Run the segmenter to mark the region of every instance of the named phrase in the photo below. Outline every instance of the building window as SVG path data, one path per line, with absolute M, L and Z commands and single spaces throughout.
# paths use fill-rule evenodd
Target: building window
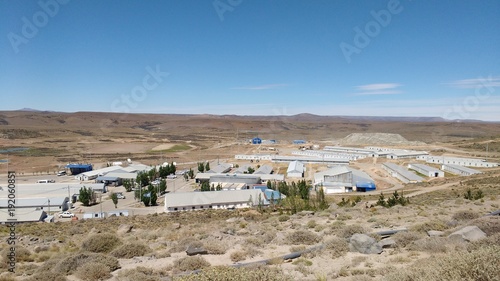
M 192 208 L 194 211 L 195 207 L 195 206 L 193 206 Z
M 199 207 L 202 209 L 205 207 L 201 206 Z
M 174 208 L 174 211 L 177 211 L 178 209 L 179 208 Z

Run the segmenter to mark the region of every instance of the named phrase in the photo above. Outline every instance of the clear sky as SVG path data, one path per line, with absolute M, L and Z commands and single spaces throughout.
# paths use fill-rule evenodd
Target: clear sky
M 476 1 L 450 0 L 439 1 L 383 0 L 370 1 L 242 0 L 130 0 L 58 0 L 20 1 L 0 0 L 0 110 L 14 110 L 24 108 L 70 112 L 81 111 L 263 115 L 289 115 L 303 113 L 327 115 L 398 116 L 433 116 L 451 119 L 475 119 L 500 121 L 500 1 L 492 0 Z

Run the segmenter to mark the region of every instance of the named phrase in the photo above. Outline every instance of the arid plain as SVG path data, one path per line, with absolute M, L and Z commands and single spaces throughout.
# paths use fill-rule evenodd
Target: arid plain
M 20 241 L 18 272 L 14 275 L 0 274 L 0 280 L 499 280 L 500 216 L 484 216 L 500 209 L 500 168 L 481 169 L 482 174 L 469 177 L 449 176 L 416 184 L 402 184 L 376 168 L 370 159 L 351 164 L 370 173 L 380 188 L 377 192 L 328 195 L 329 208 L 321 211 L 290 214 L 286 208 L 279 209 L 220 211 L 215 210 L 169 214 L 161 212 L 161 207 L 147 215 L 50 223 L 31 223 L 18 226 Z M 68 163 L 91 163 L 98 168 L 105 167 L 107 163 L 129 159 L 149 165 L 175 161 L 180 168 L 195 169 L 197 162 L 216 161 L 245 164 L 234 159 L 235 154 L 271 152 L 266 145 L 252 146 L 248 140 L 254 137 L 277 140 L 271 153 L 284 153 L 298 148 L 291 140 L 302 139 L 312 146 L 339 145 L 362 147 L 369 145 L 430 151 L 435 155 L 482 158 L 492 162 L 500 162 L 500 123 L 469 121 L 456 122 L 433 118 L 332 117 L 304 114 L 293 116 L 244 116 L 125 114 L 86 112 L 73 113 L 10 111 L 0 113 L 0 149 L 27 148 L 23 152 L 1 153 L 0 160 L 8 160 L 9 170 L 15 170 L 21 182 L 38 175 L 53 175 Z M 366 254 L 350 251 L 348 240 L 356 233 L 364 233 L 380 242 L 382 238 L 377 231 L 404 228 L 408 230 L 391 236 L 392 243 L 379 254 Z M 410 203 L 389 208 L 375 205 L 382 190 L 387 197 L 395 190 L 402 191 Z M 449 235 L 467 226 L 477 226 L 487 236 L 472 242 L 454 238 Z M 207 255 L 188 257 L 184 251 L 190 246 L 203 247 L 209 251 Z M 283 260 L 279 257 L 292 252 L 299 252 L 319 245 L 321 249 L 302 254 L 299 258 Z M 226 266 L 268 260 L 267 265 L 257 265 L 235 268 Z M 0 180 L 4 184 L 8 163 L 1 163 Z M 465 198 L 468 190 L 475 194 L 480 190 L 482 197 Z M 324 169 L 320 165 L 310 166 L 310 173 Z M 4 241 L 8 231 L 2 229 L 0 235 Z M 7 244 L 2 242 L 0 251 L 6 252 Z M 199 269 L 204 269 L 197 275 L 186 274 Z M 278 171 L 286 170 L 286 166 L 275 165 Z M 357 196 L 361 202 L 351 204 Z M 350 200 L 348 204 L 341 204 L 342 200 Z

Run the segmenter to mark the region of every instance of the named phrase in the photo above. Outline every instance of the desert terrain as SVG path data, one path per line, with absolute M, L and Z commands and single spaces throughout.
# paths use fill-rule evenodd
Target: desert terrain
M 8 228 L 2 227 L 0 233 L 2 258 L 0 280 L 313 280 L 500 280 L 500 216 L 487 215 L 500 209 L 500 168 L 479 169 L 484 173 L 466 177 L 448 175 L 444 178 L 429 179 L 422 183 L 404 184 L 379 167 L 386 159 L 368 158 L 349 164 L 368 173 L 377 183 L 377 191 L 365 193 L 355 192 L 325 196 L 329 206 L 321 209 L 292 212 L 284 205 L 261 209 L 225 210 L 211 210 L 165 214 L 161 197 L 157 206 L 145 207 L 121 186 L 112 187 L 111 191 L 123 192 L 128 196 L 119 206 L 134 211 L 132 216 L 89 220 L 58 219 L 55 223 L 27 223 L 17 225 L 18 243 L 18 263 L 15 275 L 8 273 L 6 263 Z M 240 165 L 253 164 L 246 161 L 233 159 L 236 154 L 272 154 L 285 155 L 300 148 L 293 140 L 305 140 L 307 147 L 333 145 L 361 147 L 373 145 L 392 148 L 424 150 L 434 155 L 481 158 L 493 162 L 500 162 L 500 123 L 472 121 L 451 121 L 434 118 L 334 117 L 305 114 L 293 116 L 244 116 L 125 114 L 90 112 L 64 113 L 50 112 L 7 111 L 0 114 L 0 186 L 6 183 L 7 170 L 16 170 L 18 183 L 34 183 L 37 179 L 50 178 L 60 182 L 71 182 L 71 177 L 57 177 L 56 173 L 69 163 L 92 163 L 95 168 L 102 168 L 113 162 L 124 162 L 128 159 L 148 165 L 176 162 L 178 169 L 195 169 L 198 162 L 208 161 L 212 166 L 220 161 Z M 353 250 L 352 237 L 356 234 L 365 234 L 384 247 L 381 252 L 368 254 Z M 169 191 L 180 190 L 190 192 L 199 187 L 193 180 L 176 179 L 167 181 Z M 391 207 L 379 205 L 381 191 L 388 200 L 395 190 L 408 201 Z M 85 208 L 76 202 L 74 213 L 114 208 L 110 199 L 106 197 L 101 204 Z M 480 229 L 482 233 L 477 239 L 465 239 L 453 234 L 467 227 Z M 311 180 L 315 172 L 326 170 L 325 164 L 307 164 L 305 179 Z M 251 145 L 249 140 L 255 137 L 276 140 L 275 144 Z M 187 256 L 187 248 L 200 248 L 207 251 L 203 255 Z M 270 163 L 277 173 L 286 173 L 287 164 Z M 410 162 L 409 158 L 393 161 L 404 166 Z M 397 232 L 388 238 L 381 232 L 388 230 Z M 292 258 L 282 257 L 291 253 L 300 253 Z

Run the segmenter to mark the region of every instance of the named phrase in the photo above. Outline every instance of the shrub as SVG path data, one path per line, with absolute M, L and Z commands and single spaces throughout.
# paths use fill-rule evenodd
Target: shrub
M 110 272 L 111 272 L 110 268 L 103 264 L 94 262 L 89 262 L 80 267 L 76 270 L 75 275 L 82 280 L 87 281 L 94 281 L 107 279 L 111 276 Z
M 445 222 L 438 220 L 432 220 L 430 221 L 425 222 L 412 226 L 410 229 L 413 231 L 426 233 L 428 231 L 432 230 L 439 231 L 443 231 L 447 229 L 448 229 L 448 227 Z
M 444 253 L 448 251 L 447 245 L 449 241 L 448 239 L 440 237 L 427 237 L 429 238 L 425 238 L 417 240 L 412 242 L 408 247 L 409 250 L 419 251 L 431 253 Z
M 452 216 L 453 219 L 459 221 L 466 221 L 475 219 L 480 217 L 480 215 L 474 212 L 465 210 L 467 211 L 460 211 L 456 213 Z
M 282 215 L 278 217 L 278 219 L 280 222 L 284 222 L 289 220 L 291 218 L 287 215 Z
M 357 233 L 362 234 L 367 232 L 365 228 L 360 225 L 355 224 L 353 225 L 348 225 L 341 228 L 336 231 L 337 235 L 342 238 L 350 238 L 352 235 Z
M 318 225 L 317 224 L 315 220 L 312 220 L 308 221 L 308 222 L 306 226 L 308 227 L 306 228 L 314 228 Z
M 220 255 L 221 255 L 225 254 L 228 248 L 228 247 L 227 243 L 215 240 L 208 240 L 210 241 L 205 242 L 203 246 L 203 248 L 207 250 L 209 254 Z
M 480 248 L 471 252 L 463 251 L 458 251 L 439 256 L 421 261 L 404 270 L 398 270 L 394 271 L 386 277 L 387 280 L 408 281 L 440 280 L 444 281 L 461 280 L 495 280 L 500 274 L 500 268 L 498 265 L 498 253 L 500 250 L 500 246 L 496 245 Z
M 42 272 L 38 272 L 34 274 L 34 275 L 27 279 L 25 280 L 30 281 L 45 281 L 49 280 L 58 281 L 67 281 L 67 278 L 64 276 L 62 276 L 58 273 L 57 273 L 50 271 L 44 271 Z
M 299 230 L 288 234 L 286 237 L 288 245 L 289 244 L 301 244 L 310 245 L 319 242 L 320 238 L 318 235 L 310 231 L 304 230 Z
M 120 266 L 118 260 L 114 257 L 98 253 L 99 254 L 91 253 L 79 253 L 81 254 L 68 255 L 60 259 L 54 267 L 53 271 L 57 273 L 68 275 L 72 273 L 80 267 L 87 263 L 92 262 L 99 263 L 109 267 L 111 272 L 121 267 Z M 51 260 L 49 260 L 41 267 L 51 264 Z
M 153 269 L 140 266 L 137 267 L 132 269 L 131 269 L 120 271 L 118 274 L 118 280 L 123 281 L 161 281 L 160 277 L 158 273 L 155 273 Z
M 285 275 L 281 270 L 274 268 L 263 267 L 243 268 L 237 268 L 218 266 L 202 270 L 201 272 L 195 275 L 179 276 L 181 277 L 174 278 L 174 281 L 207 281 L 211 280 L 224 281 L 231 281 L 235 280 L 242 281 L 259 281 L 263 280 L 270 281 L 282 281 L 291 280 L 290 277 Z
M 147 245 L 140 243 L 134 242 L 136 243 L 132 243 L 124 244 L 117 248 L 111 252 L 111 255 L 117 258 L 122 258 L 127 259 L 132 258 L 138 256 L 143 256 L 147 253 L 151 251 L 151 250 Z
M 392 236 L 396 243 L 396 247 L 403 248 L 407 246 L 413 242 L 424 237 L 423 235 L 415 232 L 409 231 L 400 231 L 402 232 L 398 232 Z
M 87 251 L 97 253 L 106 253 L 112 250 L 121 243 L 119 239 L 115 235 L 107 233 L 99 233 L 90 236 L 85 240 L 83 242 L 81 247 L 83 251 Z
M 334 239 L 327 240 L 325 243 L 325 248 L 327 252 L 331 254 L 331 258 L 335 259 L 336 258 L 340 257 L 347 253 L 349 250 L 349 246 L 346 240 L 341 238 L 332 238 Z
M 500 219 L 498 219 L 498 217 L 491 216 L 487 216 L 489 217 L 482 217 L 468 223 L 468 225 L 474 225 L 481 229 L 484 232 L 489 236 L 498 233 L 500 233 Z
M 205 268 L 210 267 L 210 263 L 200 256 L 190 256 L 175 260 L 173 263 L 174 268 L 180 271 L 192 271 Z
M 238 262 L 246 259 L 246 252 L 242 251 L 235 251 L 230 254 L 230 259 L 234 262 Z

